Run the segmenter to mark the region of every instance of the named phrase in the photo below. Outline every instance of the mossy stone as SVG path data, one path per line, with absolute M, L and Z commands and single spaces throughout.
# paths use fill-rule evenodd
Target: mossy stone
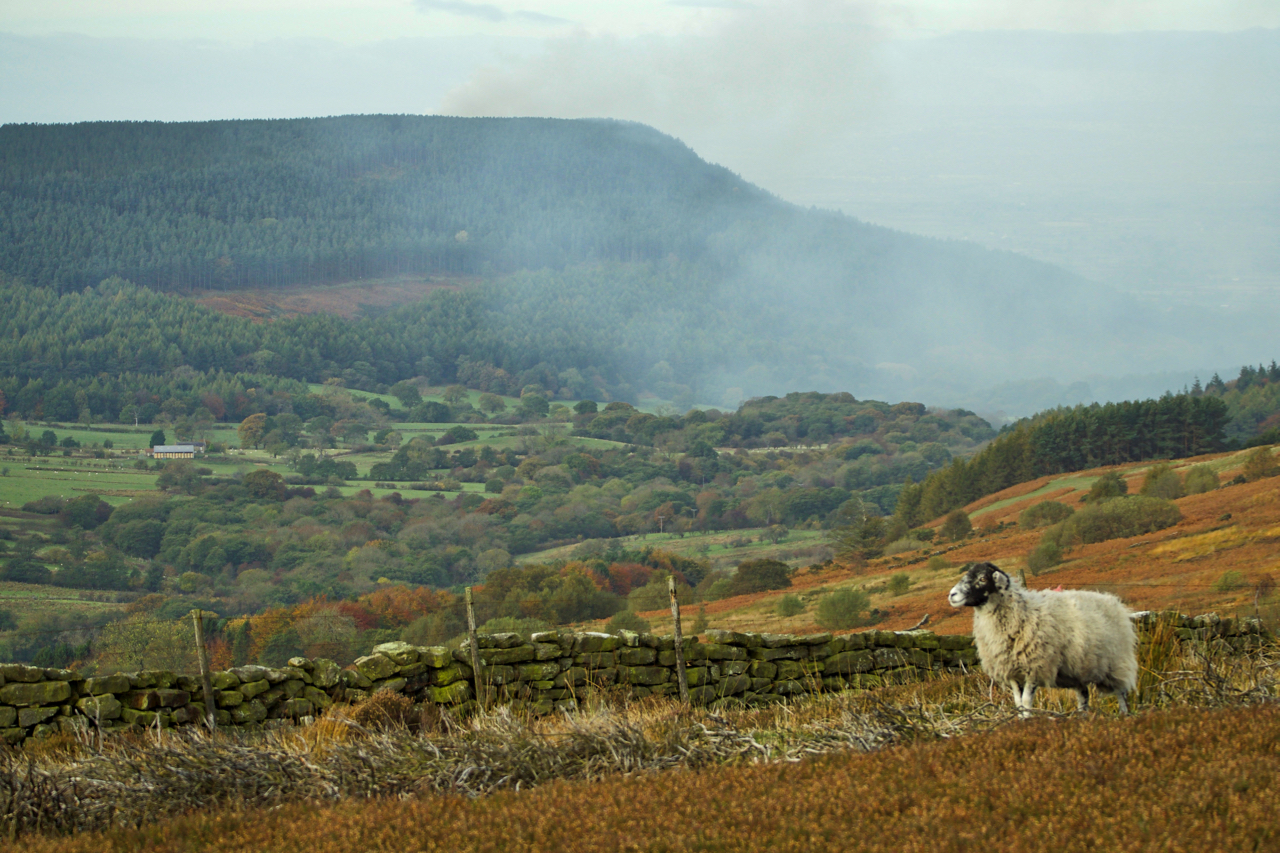
M 68 700 L 72 694 L 71 684 L 66 681 L 20 682 L 7 683 L 0 687 L 0 704 L 18 706 L 54 705 Z

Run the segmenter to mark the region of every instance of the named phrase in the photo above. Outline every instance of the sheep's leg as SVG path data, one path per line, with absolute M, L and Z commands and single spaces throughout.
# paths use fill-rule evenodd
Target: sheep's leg
M 1127 716 L 1129 713 L 1127 702 L 1127 692 L 1123 691 L 1117 691 L 1114 695 L 1116 696 L 1119 704 L 1119 712 L 1121 716 Z
M 1022 685 L 1015 680 L 1010 680 L 1008 684 L 1015 706 L 1020 712 L 1024 711 L 1023 706 Z
M 1086 713 L 1089 709 L 1089 692 L 1087 686 L 1083 686 L 1076 689 L 1079 713 Z
M 1030 716 L 1033 709 L 1033 699 L 1036 688 L 1035 683 L 1029 679 L 1021 685 L 1020 695 L 1015 697 L 1016 703 L 1020 709 L 1022 716 Z

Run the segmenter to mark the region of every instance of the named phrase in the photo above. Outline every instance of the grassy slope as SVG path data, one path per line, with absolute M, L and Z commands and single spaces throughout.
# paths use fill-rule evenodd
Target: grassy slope
M 696 771 L 670 771 L 585 781 L 553 781 L 526 791 L 503 791 L 478 799 L 424 794 L 406 799 L 350 800 L 334 805 L 296 803 L 270 809 L 204 811 L 136 829 L 27 840 L 10 849 L 66 853 L 138 850 L 304 851 L 308 853 L 356 850 L 453 851 L 871 851 L 1048 850 L 1241 850 L 1274 849 L 1280 839 L 1272 807 L 1280 788 L 1280 708 L 1268 705 L 1226 709 L 1183 708 L 1151 712 L 1132 718 L 1044 719 L 1001 727 L 991 733 L 895 747 L 872 754 L 837 753 L 795 763 L 741 764 Z
M 1025 579 L 1031 588 L 1076 587 L 1115 592 L 1134 610 L 1174 608 L 1188 613 L 1254 614 L 1256 584 L 1267 573 L 1280 581 L 1280 478 L 1272 478 L 1178 499 L 1184 518 L 1177 526 L 1147 535 L 1084 546 L 1069 553 L 1063 565 Z M 815 620 L 815 601 L 831 590 L 849 586 L 865 587 L 872 595 L 872 605 L 886 614 L 877 627 L 895 630 L 911 628 L 927 613 L 930 628 L 940 633 L 967 633 L 971 627 L 971 615 L 948 607 L 944 597 L 955 580 L 955 568 L 928 569 L 927 555 L 940 554 L 954 567 L 971 561 L 991 560 L 1012 573 L 1025 572 L 1025 557 L 1038 541 L 1042 531 L 1022 531 L 1015 526 L 1020 511 L 1046 498 L 1076 505 L 1096 478 L 1109 469 L 1099 469 L 1061 477 L 1044 477 L 984 498 L 967 508 L 979 530 L 969 540 L 872 560 L 866 567 L 800 568 L 790 589 L 731 598 L 704 605 L 710 627 L 804 633 L 821 631 Z M 1244 452 L 1178 461 L 1178 470 L 1206 462 L 1218 469 L 1225 484 L 1243 463 Z M 779 599 L 790 592 L 809 605 L 802 614 L 785 619 L 773 612 Z M 1257 613 L 1272 622 L 1280 621 L 1280 603 L 1274 595 L 1259 600 Z M 1132 494 L 1137 492 L 1148 464 L 1121 466 Z M 897 597 L 886 589 L 889 576 L 906 572 L 913 586 Z M 645 615 L 657 630 L 670 630 L 670 615 L 658 610 Z M 1244 584 L 1231 589 L 1219 585 L 1227 572 L 1239 572 Z M 998 531 L 990 529 L 1002 522 L 1013 525 Z

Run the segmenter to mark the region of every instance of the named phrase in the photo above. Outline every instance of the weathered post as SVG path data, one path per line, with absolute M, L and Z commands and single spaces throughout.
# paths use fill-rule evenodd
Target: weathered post
M 674 575 L 667 579 L 674 625 L 675 663 L 681 703 L 688 706 L 690 702 L 689 698 L 688 683 L 683 650 L 683 641 L 679 606 Z
M 482 675 L 478 644 L 477 628 L 473 602 L 472 587 L 465 587 L 465 600 L 471 663 L 473 670 L 473 681 L 477 700 L 482 708 L 488 707 L 488 692 L 482 682 Z
M 203 613 L 198 608 L 191 611 L 194 628 L 202 686 L 206 712 L 206 721 L 211 731 L 216 729 L 215 699 L 211 681 L 208 655 L 204 637 L 203 622 Z

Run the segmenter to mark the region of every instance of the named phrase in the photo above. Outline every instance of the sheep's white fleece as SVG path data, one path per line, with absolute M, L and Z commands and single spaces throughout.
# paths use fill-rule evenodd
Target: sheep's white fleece
M 1029 590 L 1012 582 L 1007 590 L 975 609 L 973 635 L 984 671 L 999 683 L 1028 682 L 1037 686 L 1056 687 L 1060 673 L 1084 684 L 1098 685 L 1111 692 L 1129 693 L 1136 685 L 1138 671 L 1135 652 L 1137 639 L 1128 609 L 1113 595 L 1081 590 L 1057 592 Z

